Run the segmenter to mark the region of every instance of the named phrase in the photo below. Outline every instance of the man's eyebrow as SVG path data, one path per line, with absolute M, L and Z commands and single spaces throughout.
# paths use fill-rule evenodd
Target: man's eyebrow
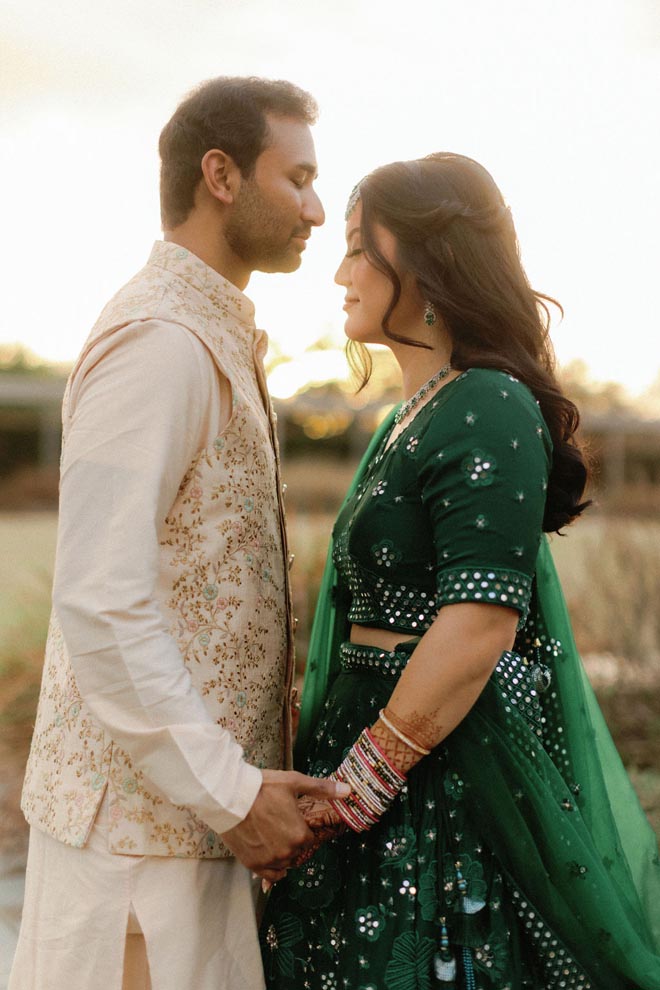
M 312 163 L 303 162 L 296 165 L 296 169 L 297 168 L 311 175 L 314 180 L 318 177 L 318 170 L 316 165 Z

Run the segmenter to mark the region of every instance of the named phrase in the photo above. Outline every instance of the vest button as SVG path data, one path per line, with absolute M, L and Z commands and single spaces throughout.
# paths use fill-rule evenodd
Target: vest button
M 293 565 L 295 558 L 295 554 L 291 552 L 288 556 L 288 570 L 290 571 Z

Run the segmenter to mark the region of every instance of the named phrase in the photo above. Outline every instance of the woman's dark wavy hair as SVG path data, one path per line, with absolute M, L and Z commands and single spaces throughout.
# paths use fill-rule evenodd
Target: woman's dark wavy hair
M 531 288 L 521 263 L 518 242 L 509 209 L 489 172 L 469 157 L 448 153 L 436 153 L 421 159 L 384 165 L 364 178 L 356 191 L 362 205 L 361 245 L 371 263 L 388 277 L 393 287 L 391 301 L 382 319 L 382 331 L 391 339 L 414 346 L 428 346 L 391 331 L 389 321 L 401 295 L 401 283 L 396 271 L 378 249 L 373 224 L 380 223 L 396 237 L 399 269 L 414 275 L 423 299 L 431 301 L 448 330 L 452 343 L 451 366 L 463 370 L 473 367 L 492 368 L 508 372 L 527 385 L 537 399 L 551 435 L 554 449 L 543 525 L 544 531 L 556 531 L 573 521 L 591 502 L 581 501 L 589 473 L 586 457 L 574 436 L 580 421 L 577 408 L 562 392 L 555 376 L 555 357 L 549 337 L 550 302 L 563 313 L 559 302 Z M 352 341 L 348 345 L 349 361 L 364 387 L 370 375 L 371 362 L 365 347 Z

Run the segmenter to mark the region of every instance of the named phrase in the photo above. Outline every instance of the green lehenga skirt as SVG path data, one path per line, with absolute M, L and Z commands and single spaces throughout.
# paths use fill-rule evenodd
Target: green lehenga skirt
M 614 828 L 596 843 L 588 803 L 597 782 L 583 777 L 593 766 L 573 759 L 570 734 L 549 712 L 562 709 L 562 699 L 548 669 L 506 652 L 473 710 L 447 740 L 414 768 L 402 793 L 377 826 L 364 834 L 349 833 L 322 847 L 306 865 L 290 871 L 271 893 L 261 931 L 267 986 L 273 990 L 562 990 L 655 990 L 660 966 L 647 926 L 645 908 L 625 881 L 626 863 Z M 323 777 L 335 768 L 365 725 L 373 724 L 389 697 L 414 645 L 403 644 L 393 653 L 343 643 L 340 649 L 341 669 L 330 690 L 308 752 L 307 773 Z M 546 642 L 554 663 L 562 663 L 560 646 Z M 657 854 L 648 868 L 659 870 Z

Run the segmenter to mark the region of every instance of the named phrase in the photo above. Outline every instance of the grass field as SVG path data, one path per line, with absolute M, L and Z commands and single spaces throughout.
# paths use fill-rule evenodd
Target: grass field
M 553 537 L 553 551 L 572 615 L 577 642 L 613 734 L 652 823 L 660 836 L 660 608 L 660 524 L 630 520 L 614 521 L 595 515 L 577 525 L 565 538 Z M 6 834 L 21 838 L 23 827 L 17 800 L 38 689 L 48 613 L 56 534 L 56 513 L 15 513 L 0 515 L 0 758 L 3 772 L 0 784 L 0 815 Z M 299 618 L 298 653 L 302 664 L 332 521 L 329 511 L 311 514 L 301 511 L 300 502 L 293 502 L 289 511 L 290 541 L 297 558 L 292 573 L 295 610 Z

